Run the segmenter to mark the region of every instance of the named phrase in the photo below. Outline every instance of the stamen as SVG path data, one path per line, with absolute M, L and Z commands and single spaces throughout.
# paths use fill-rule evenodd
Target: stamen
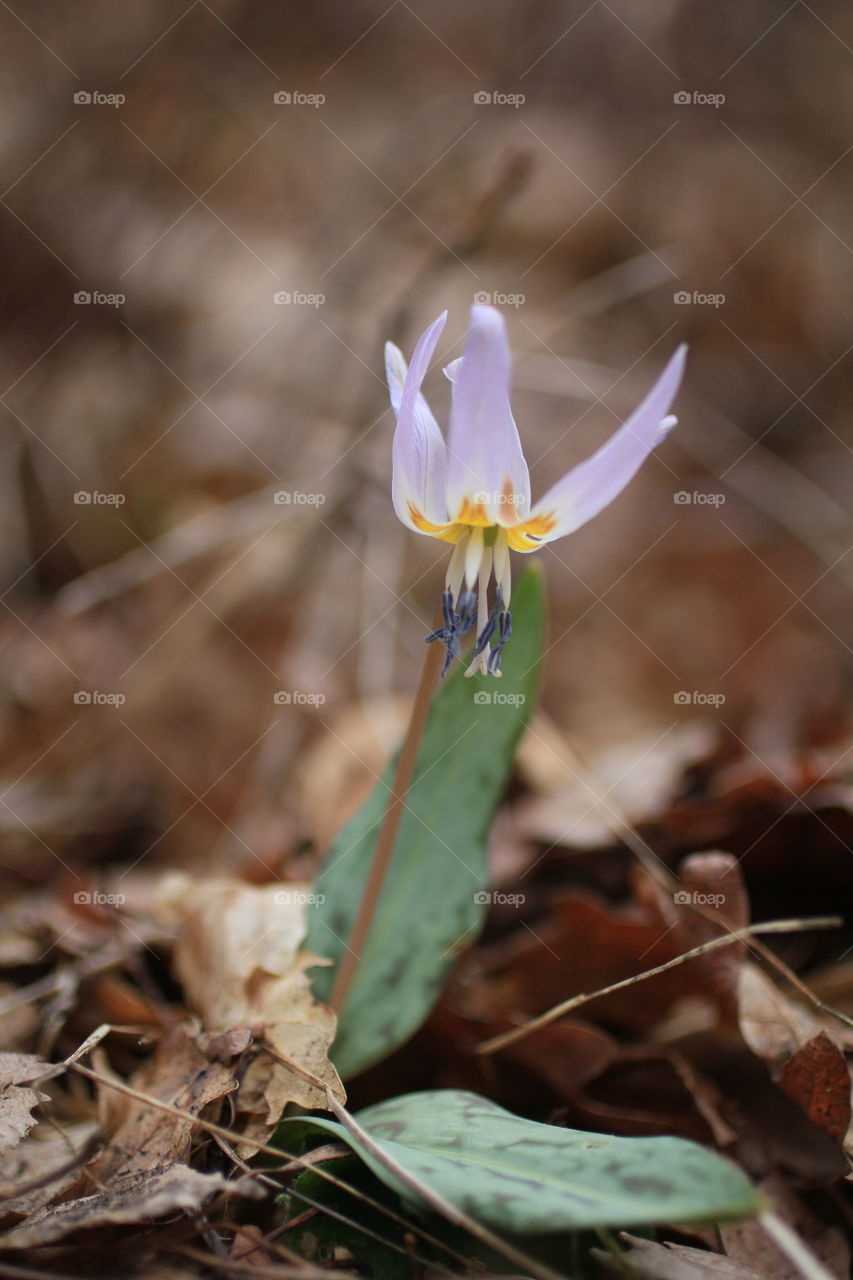
M 502 599 L 499 592 L 499 600 L 501 609 L 498 620 L 499 626 L 499 640 L 490 653 L 487 666 L 489 674 L 496 677 L 501 677 L 501 660 L 502 650 L 512 636 L 511 615 L 509 610 L 503 609 Z
M 424 642 L 429 643 L 439 639 L 446 647 L 446 657 L 441 673 L 443 679 L 454 659 L 460 657 L 460 637 L 469 631 L 476 618 L 476 597 L 472 591 L 463 591 L 459 598 L 459 612 L 455 609 L 452 591 L 446 590 L 442 594 L 441 605 L 442 609 L 443 625 L 426 636 Z

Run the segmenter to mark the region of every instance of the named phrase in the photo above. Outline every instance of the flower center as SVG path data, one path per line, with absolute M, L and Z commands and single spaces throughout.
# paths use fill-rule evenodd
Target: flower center
M 508 607 L 511 589 L 508 535 L 504 528 L 495 525 L 486 527 L 475 526 L 462 533 L 455 545 L 448 568 L 442 602 L 443 625 L 424 638 L 429 643 L 439 639 L 448 651 L 441 675 L 446 673 L 455 658 L 460 657 L 460 639 L 476 624 L 475 641 L 466 675 L 485 674 L 500 676 L 501 652 L 511 636 L 511 617 Z M 494 603 L 489 604 L 489 587 L 493 571 L 495 579 Z

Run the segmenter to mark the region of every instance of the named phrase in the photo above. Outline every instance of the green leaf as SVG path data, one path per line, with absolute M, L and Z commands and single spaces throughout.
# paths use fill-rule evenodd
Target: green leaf
M 541 1234 L 609 1226 L 628 1227 L 659 1222 L 700 1224 L 751 1216 L 763 1208 L 757 1192 L 738 1166 L 694 1143 L 675 1137 L 617 1137 L 561 1128 L 516 1117 L 484 1098 L 463 1091 L 443 1090 L 405 1095 L 362 1111 L 355 1119 L 382 1151 L 426 1187 L 472 1218 L 507 1235 Z M 286 1144 L 329 1132 L 352 1147 L 381 1181 L 415 1207 L 418 1202 L 411 1189 L 351 1132 L 333 1120 L 284 1119 L 277 1132 L 277 1140 Z
M 391 1053 L 420 1027 L 441 990 L 460 948 L 471 944 L 481 928 L 486 908 L 482 898 L 488 880 L 487 851 L 490 824 L 508 777 L 517 741 L 533 708 L 544 633 L 544 605 L 539 571 L 528 569 L 513 595 L 513 638 L 504 653 L 504 678 L 465 678 L 461 662 L 435 695 L 392 858 L 374 921 L 340 1020 L 331 1056 L 341 1076 L 349 1078 Z M 338 835 L 325 860 L 316 885 L 316 900 L 309 913 L 306 949 L 338 963 L 354 921 L 387 802 L 396 757 L 361 810 Z M 315 969 L 314 988 L 319 1000 L 329 997 L 335 968 Z

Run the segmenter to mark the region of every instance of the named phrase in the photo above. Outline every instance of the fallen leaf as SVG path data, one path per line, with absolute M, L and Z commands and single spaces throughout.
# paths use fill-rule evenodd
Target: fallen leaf
M 196 1210 L 213 1195 L 222 1191 L 243 1195 L 259 1194 L 255 1184 L 248 1177 L 232 1182 L 219 1173 L 201 1173 L 181 1164 L 172 1164 L 167 1168 L 125 1174 L 116 1179 L 108 1190 L 42 1209 L 0 1237 L 0 1249 L 15 1250 L 43 1246 L 64 1238 L 76 1231 L 114 1224 L 142 1223 L 170 1213 Z
M 12 1053 L 0 1053 L 0 1151 L 16 1146 L 38 1121 L 31 1114 L 32 1109 L 41 1103 L 49 1100 L 50 1096 L 27 1087 L 27 1083 L 38 1079 L 46 1073 L 47 1065 L 35 1055 Z
M 192 1121 L 154 1107 L 144 1099 L 117 1093 L 105 1086 L 101 1091 L 110 1097 L 109 1111 L 111 1122 L 104 1148 L 98 1157 L 86 1170 L 87 1182 L 99 1186 L 109 1186 L 114 1179 L 132 1174 L 149 1172 L 186 1159 L 197 1131 Z M 185 1028 L 178 1027 L 161 1041 L 154 1056 L 140 1067 L 130 1080 L 130 1086 L 141 1094 L 196 1117 L 210 1104 L 238 1088 L 235 1068 L 218 1061 L 209 1061 Z
M 762 1273 L 745 1267 L 725 1256 L 686 1246 L 670 1243 L 660 1244 L 622 1233 L 619 1240 L 632 1246 L 619 1262 L 610 1254 L 594 1248 L 591 1252 L 605 1276 L 620 1280 L 626 1275 L 625 1264 L 630 1268 L 630 1275 L 638 1280 L 770 1280 Z
M 13 1149 L 4 1152 L 0 1160 L 0 1212 L 28 1216 L 58 1197 L 79 1178 L 80 1164 L 92 1155 L 92 1145 L 96 1140 L 98 1125 L 91 1121 L 82 1121 L 60 1127 L 44 1125 Z
M 813 1122 L 840 1141 L 847 1132 L 851 1118 L 851 1090 L 849 1070 L 843 1052 L 824 1030 L 803 1045 L 783 1067 L 778 1080 L 779 1087 L 791 1098 L 798 1103 Z
M 313 999 L 306 970 L 322 961 L 299 949 L 305 934 L 305 909 L 312 887 L 293 883 L 253 886 L 237 880 L 222 878 L 201 883 L 184 876 L 168 876 L 162 885 L 161 909 L 181 926 L 173 963 L 189 1004 L 200 1017 L 207 1032 L 229 1032 L 249 1027 L 266 1043 L 269 1052 L 257 1055 L 241 1080 L 237 1109 L 250 1117 L 244 1133 L 262 1142 L 272 1131 L 289 1102 L 309 1109 L 326 1108 L 325 1084 L 330 1086 L 340 1102 L 345 1099 L 344 1089 L 327 1055 L 337 1027 L 333 1012 Z
M 833 1275 L 850 1276 L 850 1249 L 840 1228 L 823 1225 L 779 1175 L 772 1175 L 759 1183 L 759 1189 L 773 1205 L 774 1210 L 806 1243 Z M 801 1280 L 802 1273 L 783 1255 L 755 1220 L 720 1226 L 720 1236 L 727 1255 L 744 1266 L 754 1267 L 763 1280 Z

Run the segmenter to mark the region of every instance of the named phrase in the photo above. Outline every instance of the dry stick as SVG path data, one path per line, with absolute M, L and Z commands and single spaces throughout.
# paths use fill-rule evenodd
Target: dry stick
M 591 993 L 581 993 L 555 1006 L 511 1031 L 497 1035 L 477 1046 L 476 1053 L 485 1054 L 494 1052 L 549 1024 L 587 1002 L 613 993 L 678 966 L 691 959 L 742 940 L 759 933 L 778 933 L 837 927 L 843 922 L 840 917 L 818 917 L 808 920 L 785 920 L 761 923 L 736 930 L 702 944 L 672 959 L 642 973 L 617 982 Z
M 314 1166 L 318 1154 L 315 1150 L 299 1157 L 286 1156 L 280 1149 L 202 1118 L 172 1104 L 143 1093 L 124 1082 L 105 1076 L 76 1061 L 73 1056 L 60 1065 L 79 1073 L 104 1087 L 147 1104 L 153 1109 L 183 1120 L 207 1133 L 231 1143 L 237 1142 L 253 1148 L 254 1153 L 273 1156 L 279 1161 L 286 1160 L 274 1171 L 281 1174 L 300 1169 L 312 1168 L 314 1173 L 325 1182 L 344 1190 L 357 1200 L 418 1235 L 423 1239 L 463 1263 L 467 1260 L 454 1248 L 439 1240 L 417 1224 L 406 1220 L 383 1204 L 350 1184 L 329 1173 L 322 1164 Z M 48 1072 L 35 1083 L 52 1078 L 53 1072 Z M 314 1082 L 322 1090 L 327 1086 L 317 1078 Z M 256 1178 L 262 1177 L 262 1172 L 255 1170 L 251 1175 Z M 0 1259 L 0 1275 L 2 1275 L 2 1259 Z
M 328 1005 L 339 1014 L 347 998 L 364 945 L 370 930 L 390 862 L 406 799 L 412 781 L 418 753 L 443 655 L 440 644 L 430 644 L 426 653 L 408 727 L 398 761 L 385 813 L 357 915 L 336 975 Z
M 598 804 L 605 809 L 611 830 L 633 853 L 656 884 L 673 891 L 681 882 L 661 861 L 646 844 L 638 832 L 612 801 L 606 801 L 606 793 L 602 795 L 597 777 L 586 764 L 577 743 L 569 740 L 569 745 L 580 769 L 585 775 Z M 748 947 L 785 978 L 801 996 L 816 1008 L 852 1027 L 853 1018 L 827 1004 L 770 948 L 757 938 L 747 942 Z M 720 923 L 716 911 L 694 902 L 689 909 L 707 921 Z

